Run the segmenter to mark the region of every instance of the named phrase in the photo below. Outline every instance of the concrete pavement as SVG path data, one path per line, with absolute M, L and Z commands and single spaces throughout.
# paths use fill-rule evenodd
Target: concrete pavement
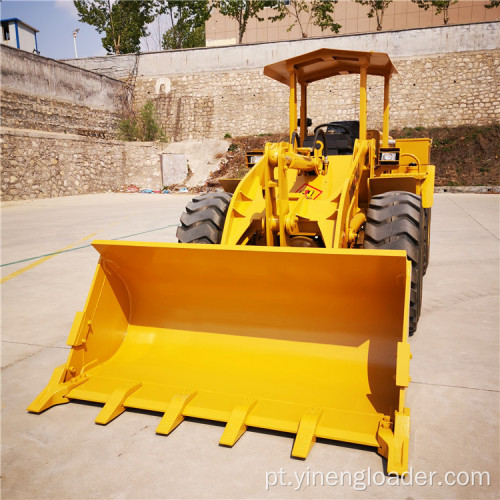
M 41 415 L 28 414 L 24 409 L 47 383 L 53 369 L 67 360 L 68 350 L 65 343 L 75 312 L 83 308 L 97 260 L 97 253 L 88 244 L 93 239 L 115 238 L 145 241 L 175 241 L 175 226 L 190 195 L 102 194 L 2 204 L 2 264 L 2 279 L 8 278 L 0 287 L 2 302 L 2 496 L 8 499 L 45 498 L 306 498 L 358 497 L 379 498 L 497 498 L 499 494 L 499 465 L 499 195 L 436 194 L 432 221 L 431 258 L 424 284 L 424 306 L 417 333 L 410 341 L 413 356 L 408 403 L 412 413 L 410 460 L 413 476 L 413 486 L 368 485 L 368 475 L 375 483 L 383 481 L 384 460 L 371 448 L 323 441 L 316 442 L 305 462 L 290 458 L 292 435 L 250 429 L 231 450 L 217 445 L 223 428 L 220 424 L 186 420 L 168 437 L 154 435 L 160 414 L 129 410 L 105 427 L 93 424 L 101 405 L 74 402 L 50 409 Z M 425 473 L 426 485 L 416 485 L 416 472 Z M 344 470 L 343 485 L 332 485 Z M 466 484 L 445 485 L 445 481 Z M 64 253 L 49 255 L 64 248 Z

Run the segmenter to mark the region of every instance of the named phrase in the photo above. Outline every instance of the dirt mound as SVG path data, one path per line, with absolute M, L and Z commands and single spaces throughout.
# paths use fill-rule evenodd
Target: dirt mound
M 432 138 L 431 161 L 436 167 L 436 186 L 467 186 L 500 185 L 500 125 L 495 124 L 486 126 L 470 126 L 431 128 L 418 127 L 392 131 L 391 135 L 395 138 L 417 138 L 428 137 Z
M 246 151 L 263 150 L 267 142 L 274 142 L 289 141 L 286 133 L 280 134 L 263 134 L 256 136 L 236 137 L 231 139 L 231 143 L 226 153 L 220 156 L 220 169 L 212 173 L 207 181 L 206 186 L 210 188 L 215 188 L 220 187 L 218 179 L 231 178 L 240 179 L 247 173 L 246 160 Z
M 436 186 L 467 186 L 500 185 L 500 125 L 470 126 L 432 128 L 416 127 L 390 131 L 393 138 L 414 138 L 431 137 L 433 144 L 431 151 L 431 161 L 436 167 Z M 219 169 L 212 173 L 201 191 L 213 190 L 221 187 L 217 179 L 226 178 L 242 178 L 247 171 L 245 155 L 247 151 L 263 149 L 266 142 L 288 141 L 287 133 L 264 135 L 232 138 L 227 152 L 219 155 L 220 160 Z

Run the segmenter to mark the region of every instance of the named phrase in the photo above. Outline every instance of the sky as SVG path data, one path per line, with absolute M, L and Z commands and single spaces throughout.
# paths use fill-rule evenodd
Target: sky
M 76 41 L 78 58 L 86 57 L 103 56 L 106 52 L 101 43 L 101 36 L 92 26 L 78 22 L 78 15 L 72 0 L 0 0 L 0 19 L 17 18 L 40 31 L 37 35 L 38 50 L 42 56 L 55 59 L 70 59 L 75 58 L 75 53 L 73 37 L 73 32 L 76 28 L 80 28 Z M 142 43 L 142 51 L 159 49 L 154 36 L 162 22 L 161 18 L 149 30 L 154 34 Z

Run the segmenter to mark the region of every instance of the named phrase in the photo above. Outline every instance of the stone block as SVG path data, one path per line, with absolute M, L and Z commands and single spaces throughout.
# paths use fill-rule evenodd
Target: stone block
M 163 186 L 169 186 L 183 182 L 188 174 L 188 166 L 186 154 L 177 154 L 161 153 L 161 160 L 162 182 Z

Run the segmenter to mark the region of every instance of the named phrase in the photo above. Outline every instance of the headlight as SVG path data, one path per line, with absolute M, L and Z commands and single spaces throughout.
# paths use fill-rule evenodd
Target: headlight
M 381 148 L 379 155 L 379 160 L 380 164 L 393 165 L 399 165 L 399 158 L 400 152 L 399 148 Z
M 397 153 L 395 152 L 385 152 L 381 154 L 381 160 L 384 161 L 396 161 L 397 159 Z
M 249 158 L 250 162 L 250 163 L 255 164 L 263 157 L 261 156 L 252 156 Z

